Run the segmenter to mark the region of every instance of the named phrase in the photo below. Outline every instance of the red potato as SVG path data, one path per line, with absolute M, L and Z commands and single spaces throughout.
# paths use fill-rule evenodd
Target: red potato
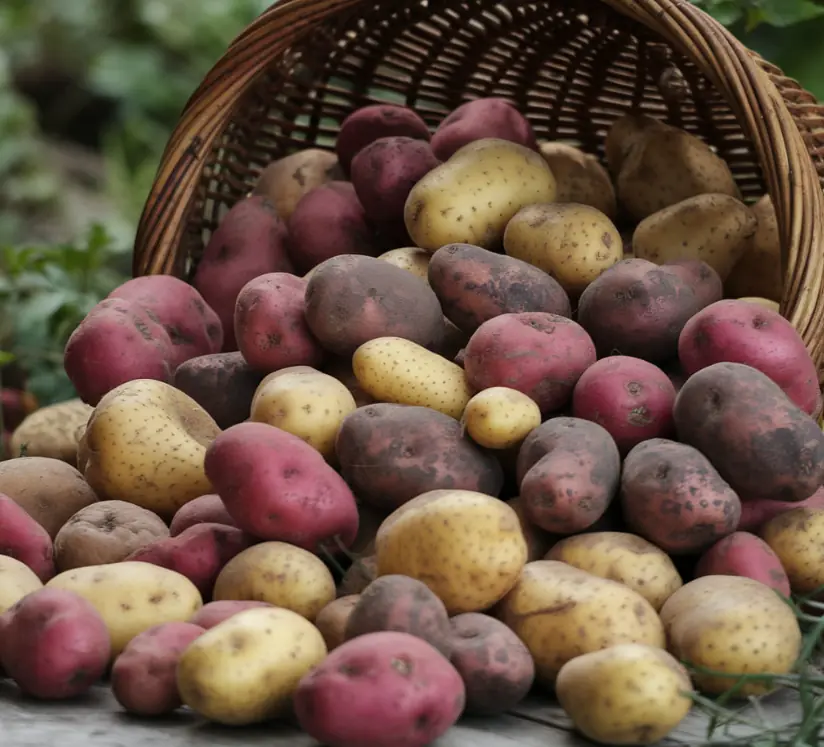
M 572 320 L 550 313 L 526 312 L 515 314 L 503 314 L 483 323 L 471 337 L 465 349 L 464 358 L 464 369 L 470 385 L 477 390 L 500 386 L 516 389 L 530 397 L 538 404 L 543 414 L 558 411 L 568 403 L 576 383 L 585 370 L 596 361 L 595 345 L 583 328 Z
M 0 555 L 10 556 L 29 567 L 44 583 L 56 574 L 52 539 L 46 530 L 38 523 L 20 506 L 8 496 L 0 493 Z
M 209 602 L 198 610 L 189 622 L 207 630 L 212 628 L 239 613 L 248 609 L 264 607 L 271 607 L 272 605 L 266 602 L 247 600 L 222 600 Z
M 821 394 L 816 367 L 802 339 L 790 322 L 774 311 L 745 301 L 735 300 L 722 300 L 706 307 L 690 319 L 684 327 L 679 338 L 678 357 L 686 372 L 690 375 L 714 363 L 729 362 L 745 364 L 761 371 L 778 384 L 791 400 L 807 414 L 819 413 L 821 406 Z
M 597 361 L 582 374 L 574 389 L 572 403 L 572 413 L 574 417 L 593 421 L 604 427 L 614 439 L 622 456 L 627 454 L 635 445 L 647 439 L 671 437 L 674 431 L 672 411 L 676 395 L 675 388 L 667 375 L 656 366 L 641 359 L 624 356 L 614 356 Z
M 237 425 L 219 434 L 206 451 L 204 465 L 206 474 L 239 528 L 262 540 L 276 540 L 290 543 L 311 551 L 318 551 L 328 543 L 330 551 L 334 551 L 338 541 L 347 548 L 352 544 L 358 532 L 358 512 L 354 495 L 343 479 L 324 459 L 322 455 L 300 438 L 270 425 L 249 422 Z
M 285 273 L 269 273 L 253 279 L 242 288 L 237 297 L 234 319 L 235 337 L 244 358 L 251 367 L 260 371 L 269 372 L 293 366 L 319 366 L 323 359 L 323 350 L 312 334 L 307 324 L 304 312 L 304 298 L 307 285 L 304 279 Z
M 336 151 L 340 165 L 343 171 L 348 174 L 353 160 L 360 151 L 371 143 L 381 138 L 392 137 L 405 137 L 428 141 L 431 135 L 426 124 L 416 112 L 407 107 L 389 104 L 378 104 L 359 108 L 348 116 L 342 123 L 336 141 Z
M 444 656 L 428 643 L 414 636 L 400 632 L 376 632 L 348 641 L 330 653 L 326 659 L 301 679 L 294 696 L 294 709 L 301 728 L 311 736 L 328 747 L 422 747 L 431 744 L 458 720 L 465 705 L 465 688 L 460 675 Z
M 175 514 L 169 526 L 170 536 L 174 537 L 193 526 L 206 523 L 224 525 L 232 527 L 236 525 L 228 512 L 220 496 L 213 494 L 208 494 L 197 498 L 183 505 Z
M 234 315 L 236 299 L 244 285 L 258 276 L 274 272 L 291 273 L 294 268 L 286 250 L 287 228 L 273 204 L 263 196 L 253 196 L 241 200 L 225 215 L 206 246 L 197 266 L 193 281 L 194 286 L 220 319 L 224 334 L 223 352 L 230 352 L 237 349 L 234 328 Z
M 742 496 L 742 513 L 738 528 L 742 531 L 751 532 L 756 532 L 769 520 L 790 510 L 798 508 L 824 509 L 824 487 L 817 490 L 814 494 L 805 500 L 793 503 L 778 500 L 762 499 L 751 500 L 746 496 Z
M 164 327 L 137 303 L 120 299 L 106 299 L 97 304 L 81 322 L 68 339 L 64 354 L 64 368 L 79 397 L 89 405 L 95 406 L 105 394 L 123 383 L 137 379 L 153 379 L 170 383 L 174 372 L 172 342 Z
M 502 98 L 491 97 L 478 99 L 463 104 L 450 113 L 440 124 L 431 139 L 433 151 L 440 160 L 445 161 L 466 144 L 484 138 L 496 138 L 511 141 L 530 148 L 537 149 L 537 143 L 534 131 L 526 118 L 508 101 Z
M 701 309 L 722 299 L 724 294 L 723 282 L 715 269 L 705 262 L 695 259 L 682 259 L 662 264 L 667 270 L 681 276 L 693 290 L 697 297 Z
M 0 661 L 5 672 L 25 694 L 41 699 L 54 700 L 72 698 L 89 690 L 104 674 L 108 666 L 111 654 L 110 636 L 106 624 L 91 603 L 75 593 L 60 589 L 42 588 L 29 594 L 6 612 L 3 634 L 0 638 Z
M 176 669 L 178 661 L 184 650 L 205 631 L 203 627 L 187 622 L 168 622 L 151 627 L 134 637 L 115 661 L 111 673 L 111 685 L 113 694 L 118 703 L 128 712 L 143 716 L 158 716 L 170 714 L 182 705 L 176 682 Z
M 751 578 L 771 587 L 784 596 L 789 597 L 791 592 L 789 579 L 778 557 L 768 544 L 759 537 L 744 531 L 737 531 L 720 540 L 703 553 L 697 564 L 694 573 L 695 577 L 711 575 L 731 575 Z

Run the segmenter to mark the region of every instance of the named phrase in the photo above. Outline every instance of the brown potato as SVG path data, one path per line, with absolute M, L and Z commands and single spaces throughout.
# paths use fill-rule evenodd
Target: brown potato
M 614 122 L 608 131 L 605 141 L 605 154 L 609 170 L 613 176 L 617 176 L 627 154 L 639 135 L 648 129 L 656 127 L 665 127 L 664 123 L 654 118 L 638 112 L 625 115 Z
M 558 142 L 547 142 L 539 145 L 539 151 L 550 167 L 557 181 L 557 191 L 556 202 L 584 204 L 595 208 L 614 220 L 617 212 L 617 203 L 614 189 L 609 174 L 595 156 L 588 154 L 573 146 Z
M 77 467 L 78 433 L 88 420 L 93 408 L 79 399 L 74 399 L 39 408 L 27 416 L 13 432 L 9 451 L 13 456 L 46 457 L 60 460 Z
M 376 579 L 377 575 L 377 560 L 375 555 L 368 555 L 360 558 L 354 561 L 351 566 L 347 569 L 337 587 L 337 597 L 355 595 L 360 595 L 366 587 Z
M 346 638 L 345 634 L 347 623 L 359 601 L 361 595 L 345 595 L 337 598 L 330 602 L 320 611 L 315 619 L 315 625 L 321 633 L 329 651 L 333 650 L 345 642 Z

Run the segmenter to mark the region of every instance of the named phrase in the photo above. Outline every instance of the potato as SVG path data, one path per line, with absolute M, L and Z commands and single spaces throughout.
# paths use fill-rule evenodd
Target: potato
M 363 390 L 352 369 L 352 364 L 351 357 L 345 357 L 327 356 L 325 363 L 321 368 L 323 372 L 332 376 L 342 383 L 343 383 L 352 395 L 358 407 L 362 407 L 374 403 L 374 398 Z
M 674 593 L 663 606 L 660 616 L 666 630 L 669 650 L 678 659 L 693 666 L 728 675 L 761 674 L 779 675 L 791 673 L 801 649 L 801 633 L 795 613 L 771 588 L 753 579 L 736 576 L 714 575 L 695 579 Z M 738 676 L 719 677 L 695 672 L 692 679 L 700 691 L 711 694 L 721 694 L 735 688 L 735 696 L 740 698 L 761 695 L 776 687 L 767 680 L 752 680 L 740 686 Z
M 190 644 L 204 632 L 203 628 L 188 622 L 169 622 L 152 627 L 133 638 L 113 664 L 111 675 L 111 685 L 113 694 L 118 703 L 128 712 L 143 716 L 158 716 L 170 714 L 182 705 L 176 683 L 176 668 L 181 655 Z
M 9 556 L 0 555 L 0 620 L 6 611 L 13 607 L 18 601 L 27 595 L 43 587 L 42 583 L 36 574 L 25 564 Z
M 484 322 L 503 313 L 534 312 L 547 312 L 567 317 L 571 316 L 569 298 L 557 282 L 540 269 L 520 260 L 467 244 L 450 244 L 437 250 L 431 257 L 428 270 L 428 280 L 436 294 L 448 319 L 467 334 L 471 334 Z
M 57 568 L 61 572 L 81 567 L 101 565 L 122 561 L 134 551 L 157 540 L 169 537 L 169 529 L 157 515 L 148 510 L 124 501 L 112 500 L 94 503 L 82 509 L 69 518 L 54 538 L 54 551 Z
M 343 255 L 328 260 L 317 267 L 306 287 L 305 304 L 305 318 L 311 331 L 327 351 L 339 356 L 351 356 L 360 345 L 375 338 L 391 336 L 403 338 L 433 349 L 442 343 L 444 332 L 443 315 L 437 297 L 428 285 L 405 270 L 373 257 Z
M 546 142 L 539 145 L 539 151 L 550 167 L 557 181 L 556 203 L 576 203 L 591 206 L 612 219 L 616 217 L 617 209 L 615 192 L 609 174 L 593 155 L 588 154 L 573 146 L 558 142 Z
M 624 643 L 639 643 L 661 648 L 665 647 L 664 629 L 656 612 L 646 599 L 625 585 L 608 579 L 603 579 L 561 562 L 552 560 L 540 560 L 526 565 L 513 589 L 505 596 L 498 609 L 498 617 L 514 631 L 530 651 L 535 662 L 537 679 L 544 684 L 552 685 L 563 665 L 578 656 Z
M 318 557 L 307 551 L 283 542 L 263 542 L 244 550 L 226 563 L 215 582 L 213 600 L 246 600 L 261 601 L 294 611 L 312 622 L 322 608 L 336 597 L 335 583 L 331 573 Z
M 222 430 L 244 421 L 248 418 L 253 394 L 265 374 L 250 367 L 241 353 L 237 352 L 220 353 L 196 357 L 185 362 L 176 369 L 172 382 L 175 387 L 189 396 L 207 412 Z
M 620 457 L 615 442 L 606 430 L 597 424 L 566 417 L 556 417 L 536 428 L 521 447 L 516 468 L 519 477 L 521 505 L 528 520 L 542 529 L 559 534 L 569 534 L 587 529 L 603 516 L 617 492 L 620 472 Z M 538 458 L 529 466 L 533 455 Z
M 177 669 L 177 685 L 182 701 L 195 712 L 211 721 L 234 726 L 248 725 L 288 715 L 295 690 L 302 676 L 322 662 L 328 652 L 320 632 L 307 620 L 289 609 L 273 608 L 269 609 L 251 609 L 241 612 L 199 636 L 181 655 Z
M 556 183 L 553 174 L 541 156 L 523 145 L 495 138 L 474 141 L 460 148 L 448 160 L 425 175 L 410 192 L 405 207 L 405 225 L 415 245 L 432 252 L 450 243 L 467 243 L 490 249 L 500 248 L 507 223 L 524 206 L 539 202 L 551 202 L 556 197 Z
M 518 446 L 529 433 L 541 423 L 541 412 L 537 404 L 526 395 L 516 390 L 505 387 L 491 387 L 480 392 L 472 397 L 465 408 L 461 421 L 470 437 L 481 446 L 492 449 L 506 449 Z
M 785 395 L 781 388 L 763 373 L 744 364 L 723 362 L 711 365 L 693 374 L 678 393 L 674 408 L 674 419 L 679 440 L 709 455 L 714 467 L 735 492 L 749 500 L 768 499 L 794 502 L 809 498 L 824 482 L 824 435 L 817 422 L 796 407 Z
M 780 560 L 767 543 L 756 535 L 742 531 L 737 531 L 717 542 L 704 552 L 699 560 L 695 570 L 695 576 L 720 575 L 742 576 L 754 579 L 774 589 L 786 597 L 790 597 L 790 582 Z
M 728 362 L 745 364 L 762 372 L 775 382 L 793 402 L 807 414 L 814 415 L 820 411 L 822 399 L 816 366 L 801 337 L 792 324 L 777 312 L 739 300 L 721 300 L 703 309 L 689 320 L 679 336 L 678 355 L 685 372 L 690 375 L 715 363 Z
M 377 576 L 377 560 L 376 556 L 372 555 L 356 559 L 344 574 L 338 587 L 337 596 L 359 595 Z
M 428 266 L 432 255 L 428 252 L 417 247 L 402 247 L 387 251 L 377 257 L 378 258 L 411 273 L 417 277 L 428 282 Z
M 667 127 L 664 123 L 654 118 L 639 112 L 635 112 L 622 116 L 612 124 L 608 131 L 605 141 L 605 153 L 608 167 L 613 176 L 617 176 L 628 152 L 640 134 L 650 128 L 661 127 Z
M 376 552 L 379 576 L 401 574 L 423 581 L 444 603 L 450 615 L 486 610 L 500 600 L 514 585 L 526 561 L 527 548 L 518 517 L 510 506 L 490 496 L 468 490 L 433 490 L 416 497 L 393 512 L 382 524 L 376 539 Z M 458 535 L 452 529 L 456 526 L 463 528 Z
M 451 618 L 452 640 L 452 652 L 450 660 L 463 679 L 466 690 L 466 713 L 487 716 L 502 714 L 515 706 L 526 697 L 533 684 L 535 673 L 534 661 L 528 649 L 512 631 L 497 619 L 480 613 L 464 613 Z
M 708 263 L 697 259 L 679 259 L 670 261 L 663 265 L 668 271 L 676 274 L 683 278 L 692 289 L 698 302 L 699 308 L 703 308 L 723 299 L 723 284 L 719 275 Z
M 270 200 L 276 214 L 286 221 L 290 217 L 302 197 L 316 187 L 332 181 L 338 181 L 344 178 L 343 171 L 335 154 L 317 148 L 308 148 L 279 159 L 269 164 L 260 174 L 252 194 Z
M 39 408 L 27 416 L 13 431 L 9 451 L 13 455 L 20 455 L 44 457 L 58 459 L 76 467 L 77 463 L 78 429 L 84 427 L 93 409 L 79 399 L 73 399 Z
M 214 491 L 204 472 L 203 461 L 206 448 L 221 431 L 210 415 L 187 395 L 168 384 L 143 379 L 129 382 L 111 391 L 100 401 L 89 421 L 85 435 L 90 454 L 84 470 L 86 479 L 101 497 L 133 503 L 168 519 L 187 501 Z
M 614 439 L 623 457 L 637 444 L 648 439 L 672 437 L 674 430 L 672 411 L 676 395 L 675 388 L 664 371 L 652 364 L 637 358 L 616 355 L 599 360 L 588 368 L 580 377 L 573 392 L 572 403 L 572 413 L 574 417 L 593 421 L 604 427 Z
M 431 139 L 433 150 L 439 159 L 446 160 L 466 145 L 487 138 L 494 138 L 515 143 L 533 149 L 537 147 L 535 135 L 529 122 L 510 101 L 502 98 L 488 97 L 473 100 L 460 105 L 442 120 Z
M 477 391 L 502 386 L 518 390 L 536 402 L 543 414 L 555 412 L 567 405 L 579 376 L 596 360 L 595 346 L 585 330 L 574 321 L 554 314 L 538 312 L 526 312 L 515 314 L 503 314 L 483 323 L 468 341 L 464 357 L 464 368 L 469 385 Z
M 5 462 L 0 462 L 0 494 L 5 494 L 18 504 L 54 538 L 65 522 L 77 511 L 97 501 L 97 496 L 77 469 L 57 459 L 33 456 L 16 458 Z
M 505 502 L 517 513 L 522 531 L 527 544 L 527 563 L 544 558 L 555 540 L 553 536 L 547 533 L 532 523 L 527 517 L 520 496 L 518 496 Z
M 335 440 L 344 418 L 358 408 L 355 399 L 345 385 L 330 375 L 305 366 L 298 366 L 282 369 L 270 374 L 262 381 L 255 394 L 251 407 L 251 421 L 272 425 L 299 437 L 315 449 L 328 461 L 335 460 Z
M 769 195 L 764 195 L 751 209 L 751 213 L 756 217 L 757 225 L 753 238 L 744 254 L 734 266 L 726 279 L 725 285 L 726 293 L 729 297 L 743 296 L 753 296 L 778 302 L 782 299 L 784 287 L 784 276 L 781 257 L 781 242 L 775 208 Z
M 171 339 L 163 326 L 144 308 L 136 302 L 119 299 L 107 299 L 96 304 L 73 332 L 65 345 L 64 366 L 69 379 L 83 402 L 94 406 L 109 392 L 120 385 L 135 379 L 152 379 L 169 383 L 174 373 L 174 353 Z
M 347 620 L 344 633 L 346 640 L 371 633 L 383 631 L 405 632 L 426 641 L 448 657 L 451 651 L 451 634 L 449 617 L 443 602 L 422 581 L 403 575 L 391 574 L 381 576 L 369 584 L 361 593 Z
M 287 230 L 284 220 L 279 216 L 274 204 L 262 196 L 253 196 L 239 200 L 224 217 L 210 238 L 197 264 L 192 283 L 220 319 L 224 334 L 223 352 L 230 352 L 237 349 L 233 320 L 237 296 L 246 283 L 259 276 L 270 273 L 292 273 L 294 268 L 286 250 Z
M 357 745 L 361 747 L 422 747 L 431 744 L 457 721 L 463 710 L 465 702 L 464 685 L 458 673 L 445 657 L 426 642 L 406 633 L 390 631 L 374 633 L 346 642 L 302 678 L 294 694 L 294 708 L 300 727 L 314 739 L 330 747 Z
M 750 500 L 745 496 L 742 502 L 742 515 L 738 527 L 739 531 L 757 532 L 769 521 L 775 517 L 786 512 L 800 508 L 824 509 L 824 486 L 807 499 L 793 503 L 779 500 L 763 499 Z
M 216 494 L 208 494 L 199 497 L 182 506 L 175 514 L 169 526 L 169 533 L 173 538 L 192 526 L 204 523 L 222 524 L 229 526 L 235 526 L 234 521 L 228 512 L 221 498 Z
M 560 561 L 596 576 L 623 583 L 646 599 L 657 612 L 664 603 L 683 583 L 679 573 L 669 556 L 661 549 L 639 536 L 623 532 L 604 531 L 583 534 L 564 538 L 555 543 L 546 555 L 546 559 Z
M 508 255 L 525 261 L 543 270 L 555 278 L 566 292 L 576 297 L 602 273 L 623 259 L 623 242 L 617 228 L 607 216 L 592 206 L 575 203 L 534 203 L 521 208 L 507 224 L 503 239 L 504 250 Z
M 107 626 L 93 606 L 80 596 L 67 590 L 44 588 L 30 593 L 9 610 L 0 643 L 0 659 L 7 674 L 26 695 L 45 700 L 69 699 L 86 692 L 103 676 L 109 664 L 111 648 Z
M 318 452 L 299 438 L 277 428 L 260 423 L 242 423 L 221 433 L 206 452 L 204 463 L 205 471 L 238 527 L 259 539 L 289 542 L 312 551 L 323 550 L 335 552 L 339 544 L 347 548 L 354 541 L 358 527 L 357 504 L 350 488 Z
M 334 649 L 343 644 L 346 639 L 345 634 L 347 623 L 360 598 L 360 595 L 345 595 L 336 598 L 323 607 L 316 617 L 315 625 L 321 633 L 329 651 Z
M 424 406 L 459 420 L 472 395 L 464 370 L 459 366 L 412 341 L 398 337 L 380 337 L 364 343 L 356 349 L 352 360 L 353 370 L 362 388 L 378 401 L 415 406 Z
M 53 576 L 55 572 L 54 552 L 51 538 L 46 530 L 40 525 L 20 506 L 8 496 L 0 494 L 0 555 L 13 558 L 28 566 L 43 583 Z
M 192 617 L 189 622 L 207 630 L 212 628 L 241 612 L 248 609 L 269 608 L 273 606 L 266 602 L 249 600 L 224 600 L 208 602 L 202 606 Z
M 820 539 L 824 530 L 824 508 L 800 507 L 792 509 L 770 519 L 761 527 L 760 532 L 762 538 L 777 557 L 789 580 L 790 587 L 794 593 L 804 595 L 818 591 L 824 584 L 824 571 L 819 560 Z
M 577 657 L 566 663 L 559 672 L 556 684 L 556 692 L 559 702 L 579 732 L 595 742 L 610 745 L 653 745 L 665 738 L 688 714 L 693 702 L 689 695 L 693 687 L 686 669 L 668 653 L 657 648 L 640 644 L 624 643 Z
M 752 303 L 773 311 L 778 313 L 780 308 L 780 303 L 766 298 L 756 297 L 743 297 L 736 300 L 744 302 Z

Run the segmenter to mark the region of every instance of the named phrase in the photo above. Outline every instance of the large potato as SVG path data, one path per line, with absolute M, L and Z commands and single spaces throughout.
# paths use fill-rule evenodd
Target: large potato
M 539 151 L 550 167 L 557 181 L 556 203 L 576 203 L 590 206 L 607 215 L 610 219 L 614 219 L 617 211 L 616 196 L 610 176 L 595 156 L 588 154 L 573 146 L 558 142 L 546 142 L 539 145 Z
M 44 586 L 36 574 L 26 565 L 20 561 L 6 555 L 0 555 L 0 616 L 13 606 L 25 596 Z
M 731 270 L 725 282 L 726 295 L 730 297 L 758 297 L 779 303 L 783 295 L 784 283 L 781 254 L 781 242 L 775 208 L 769 195 L 765 195 L 750 209 L 757 222 L 755 233 L 746 252 Z
M 623 584 L 595 576 L 562 562 L 550 560 L 527 563 L 513 589 L 506 595 L 498 609 L 498 615 L 528 647 L 535 661 L 538 681 L 552 685 L 563 665 L 577 656 L 623 643 L 639 643 L 661 648 L 665 647 L 664 629 L 656 611 L 645 598 Z
M 204 633 L 192 642 L 182 654 L 177 667 L 177 685 L 183 703 L 200 715 L 212 721 L 233 726 L 247 725 L 288 715 L 294 693 L 301 678 L 326 657 L 327 650 L 321 633 L 306 619 L 288 609 L 272 608 L 243 611 Z
M 85 478 L 101 497 L 129 502 L 150 510 L 162 517 L 170 519 L 181 506 L 199 496 L 214 492 L 204 472 L 203 462 L 206 449 L 220 431 L 211 416 L 192 399 L 179 390 L 165 383 L 151 380 L 134 380 L 114 389 L 101 400 L 90 419 L 84 436 L 90 456 L 85 466 Z
M 820 548 L 824 542 L 824 508 L 805 508 L 799 507 L 788 511 L 769 520 L 761 527 L 760 534 L 763 539 L 778 558 L 788 578 L 792 591 L 800 595 L 810 594 L 819 590 L 824 584 L 824 568 L 820 561 Z M 752 570 L 752 558 L 747 567 Z
M 487 138 L 470 143 L 461 148 L 445 162 L 425 175 L 410 192 L 405 207 L 405 221 L 408 232 L 416 245 L 431 252 L 449 243 L 467 243 L 490 249 L 500 247 L 507 223 L 521 207 L 538 202 L 551 202 L 556 197 L 556 182 L 550 168 L 538 153 L 522 145 L 493 138 Z
M 93 408 L 77 398 L 67 401 L 39 408 L 25 418 L 12 433 L 10 451 L 12 455 L 38 456 L 62 460 L 73 466 L 77 466 L 78 431 L 88 420 Z

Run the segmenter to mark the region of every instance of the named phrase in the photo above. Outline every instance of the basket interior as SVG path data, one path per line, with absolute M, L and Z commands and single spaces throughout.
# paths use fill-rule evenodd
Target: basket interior
M 508 98 L 528 117 L 540 139 L 566 141 L 602 158 L 605 133 L 612 122 L 629 111 L 643 111 L 702 137 L 728 162 L 746 199 L 755 200 L 766 191 L 756 155 L 727 102 L 691 62 L 680 56 L 643 26 L 596 0 L 506 0 L 495 4 L 478 0 L 372 0 L 318 23 L 263 74 L 236 104 L 230 124 L 207 159 L 189 216 L 183 254 L 188 260 L 183 272 L 190 275 L 212 230 L 228 208 L 248 192 L 263 167 L 275 159 L 306 147 L 332 148 L 340 121 L 355 109 L 368 103 L 389 102 L 412 106 L 433 129 L 449 111 L 465 101 L 486 95 Z

